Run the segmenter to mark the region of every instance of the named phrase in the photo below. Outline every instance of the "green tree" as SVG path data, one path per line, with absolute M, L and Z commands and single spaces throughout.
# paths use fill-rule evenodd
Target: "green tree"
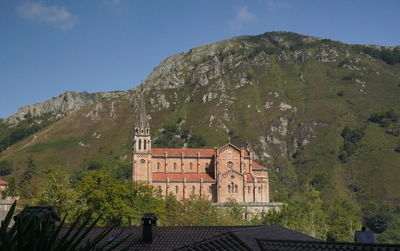
M 93 220 L 99 217 L 98 225 L 106 225 L 112 223 L 121 226 L 127 226 L 141 223 L 140 219 L 144 212 L 153 212 L 159 214 L 162 212 L 162 205 L 161 198 L 157 196 L 153 188 L 146 185 L 121 181 L 116 179 L 110 172 L 103 170 L 98 170 L 91 172 L 83 178 L 81 183 L 77 188 L 78 196 L 82 209 L 81 213 Z
M 328 229 L 327 236 L 327 241 L 348 241 L 350 242 L 354 240 L 354 234 L 356 230 L 360 229 L 361 225 L 361 218 L 357 210 L 347 201 L 342 199 L 336 198 L 337 199 L 328 200 L 324 202 L 323 208 L 327 218 Z
M 165 199 L 165 211 L 161 218 L 162 225 L 173 226 L 196 226 L 219 225 L 238 225 L 246 223 L 243 221 L 244 211 L 236 202 L 232 201 L 228 203 L 230 207 L 220 207 L 213 205 L 211 201 L 202 196 L 193 195 L 189 198 L 179 202 L 174 195 L 168 195 Z
M 154 146 L 157 147 L 174 148 L 178 148 L 182 147 L 184 142 L 183 141 L 180 134 L 178 127 L 175 125 L 166 125 L 163 130 L 159 136 L 154 142 Z
M 68 215 L 67 222 L 73 221 L 72 217 L 77 213 L 79 209 L 78 207 L 79 203 L 77 203 L 78 197 L 76 191 L 72 188 L 69 175 L 63 171 L 61 171 L 54 169 L 48 169 L 43 172 L 45 175 L 44 188 L 38 195 L 36 199 L 36 204 L 44 206 L 53 206 L 60 215 Z
M 319 192 L 311 188 L 307 191 L 305 195 L 299 198 L 291 199 L 284 205 L 280 211 L 276 211 L 274 210 L 269 212 L 263 216 L 262 223 L 266 225 L 280 225 L 321 239 L 326 239 L 328 228 L 322 205 Z
M 227 208 L 226 206 L 225 210 L 228 217 L 225 217 L 225 221 L 224 219 L 226 225 L 242 225 L 247 223 L 245 220 L 246 213 L 247 213 L 244 207 L 240 206 L 234 199 L 229 199 L 227 203 L 226 204 Z
M 339 160 L 342 162 L 347 162 L 348 158 L 355 152 L 357 148 L 357 144 L 359 141 L 364 135 L 364 131 L 361 129 L 350 129 L 350 128 L 346 126 L 343 130 L 341 134 L 341 135 L 343 139 L 343 146 L 339 155 Z
M 394 219 L 390 209 L 386 206 L 382 205 L 379 205 L 375 203 L 369 203 L 363 210 L 364 222 L 368 228 L 369 228 L 375 233 L 382 233 L 387 229 L 389 225 Z
M 201 148 L 206 146 L 206 142 L 204 138 L 202 136 L 194 135 L 190 137 L 188 141 L 188 147 L 191 148 Z

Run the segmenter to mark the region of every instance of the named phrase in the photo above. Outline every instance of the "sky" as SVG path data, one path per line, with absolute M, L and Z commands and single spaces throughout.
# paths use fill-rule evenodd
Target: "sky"
M 341 41 L 346 43 L 361 44 L 400 45 L 400 1 L 396 0 L 225 0 L 104 0 L 50 0 L 44 1 L 22 0 L 0 0 L 0 118 L 4 118 L 17 111 L 18 107 L 44 101 L 67 91 L 86 91 L 91 92 L 129 89 L 141 83 L 156 65 L 168 56 L 188 50 L 193 47 L 240 35 L 255 35 L 270 31 L 289 31 Z

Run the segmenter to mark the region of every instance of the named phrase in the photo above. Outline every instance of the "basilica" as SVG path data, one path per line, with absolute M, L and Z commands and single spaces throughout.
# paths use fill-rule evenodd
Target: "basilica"
M 141 101 L 140 111 L 136 120 L 134 131 L 132 174 L 133 181 L 148 183 L 152 185 L 164 195 L 173 194 L 179 199 L 189 198 L 192 194 L 205 196 L 207 198 L 216 203 L 223 203 L 233 199 L 240 203 L 269 203 L 269 184 L 267 168 L 259 164 L 253 160 L 253 153 L 250 147 L 240 148 L 230 143 L 218 148 L 204 149 L 183 149 L 161 148 L 152 148 L 152 144 L 149 121 L 145 111 L 144 103 Z

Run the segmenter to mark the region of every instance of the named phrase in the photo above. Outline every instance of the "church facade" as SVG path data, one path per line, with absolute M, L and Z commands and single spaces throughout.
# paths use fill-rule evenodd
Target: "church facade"
M 142 101 L 139 114 L 135 124 L 134 135 L 132 173 L 132 178 L 134 181 L 147 183 L 152 185 L 164 195 L 173 194 L 179 199 L 189 198 L 191 194 L 202 195 L 216 203 L 223 203 L 233 199 L 240 203 L 265 203 L 269 202 L 269 182 L 267 168 L 254 161 L 252 151 L 249 147 L 241 148 L 229 143 L 218 148 L 208 149 L 186 149 L 152 148 L 152 142 L 150 132 L 150 126 Z

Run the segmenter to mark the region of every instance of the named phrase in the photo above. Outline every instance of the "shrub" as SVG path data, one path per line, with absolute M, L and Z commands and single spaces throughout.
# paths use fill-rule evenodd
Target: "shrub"
M 205 146 L 206 145 L 206 141 L 205 140 L 202 136 L 194 135 L 190 137 L 188 141 L 188 147 L 191 148 L 200 148 Z
M 357 144 L 359 140 L 363 137 L 364 133 L 365 132 L 361 129 L 350 129 L 350 128 L 346 126 L 343 130 L 341 134 L 341 135 L 343 139 L 343 145 L 341 151 L 341 152 L 338 157 L 339 159 L 342 163 L 347 162 L 348 158 L 354 153 L 357 148 Z
M 11 163 L 9 161 L 3 160 L 4 161 L 0 161 L 0 176 L 3 176 L 11 174 L 12 170 Z
M 101 163 L 97 161 L 91 161 L 87 167 L 87 170 L 97 170 L 102 168 L 103 167 L 102 163 Z

